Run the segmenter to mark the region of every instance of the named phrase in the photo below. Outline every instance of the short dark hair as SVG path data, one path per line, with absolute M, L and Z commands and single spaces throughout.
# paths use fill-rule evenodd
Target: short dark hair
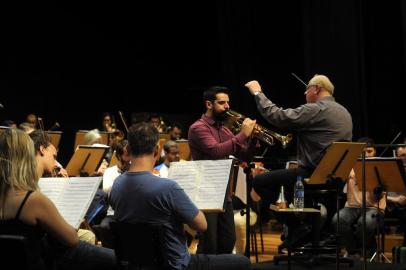
M 175 127 L 183 131 L 183 127 L 182 124 L 181 124 L 177 122 L 173 122 L 170 127 L 170 130 L 173 130 Z
M 128 144 L 128 140 L 125 139 L 120 141 L 114 145 L 114 149 L 116 152 L 117 157 L 122 155 L 124 154 L 124 150 L 125 148 Z
M 362 137 L 357 140 L 357 142 L 359 142 L 366 143 L 366 147 L 375 147 L 375 143 L 373 139 L 368 137 Z
M 216 95 L 220 93 L 224 93 L 225 94 L 230 95 L 230 92 L 228 88 L 227 87 L 219 86 L 211 86 L 213 87 L 209 87 L 203 94 L 203 101 L 210 101 L 212 102 L 216 100 Z
M 153 153 L 154 149 L 157 144 L 159 140 L 159 133 L 157 129 L 153 125 L 149 123 L 139 123 L 130 127 L 128 133 L 128 143 L 130 152 L 133 157 L 136 157 L 144 155 Z
M 41 130 L 35 130 L 29 134 L 30 137 L 34 143 L 35 151 L 37 151 L 37 153 L 40 149 L 40 146 L 47 147 L 51 144 L 50 135 Z

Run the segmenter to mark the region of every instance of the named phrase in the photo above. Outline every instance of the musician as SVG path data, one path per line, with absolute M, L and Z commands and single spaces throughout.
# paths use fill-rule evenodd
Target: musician
M 361 254 L 360 249 L 362 245 L 363 236 L 362 231 L 363 226 L 362 199 L 362 192 L 357 183 L 354 171 L 351 172 L 344 189 L 347 199 L 344 208 L 339 210 L 339 243 L 344 245 L 345 249 L 344 254 L 345 257 L 356 254 Z M 380 229 L 383 225 L 384 212 L 386 207 L 386 199 L 385 194 L 382 193 L 376 194 L 366 191 L 366 241 L 369 252 L 373 252 L 370 255 L 376 250 L 376 244 L 375 237 L 379 219 Z M 376 150 L 374 141 L 370 138 L 364 137 L 356 141 L 366 143 L 366 147 L 364 149 L 365 157 L 368 158 L 376 157 Z M 335 214 L 332 221 L 332 225 L 335 231 L 337 224 L 337 214 Z M 354 225 L 357 224 L 357 225 L 354 231 Z
M 38 127 L 38 119 L 37 115 L 33 114 L 35 113 L 31 113 L 26 116 L 26 121 L 24 121 L 33 125 L 34 129 L 37 129 Z
M 29 135 L 33 142 L 36 153 L 35 156 L 37 164 L 37 170 L 39 177 L 45 177 L 49 176 L 54 177 L 68 177 L 68 174 L 64 168 L 60 167 L 61 165 L 56 161 L 57 155 L 57 151 L 53 144 L 52 144 L 50 140 L 49 135 L 40 130 L 35 130 L 29 134 Z M 95 244 L 96 237 L 92 231 L 84 229 L 79 229 L 77 233 L 80 241 L 82 240 L 92 244 Z
M 290 129 L 296 132 L 297 140 L 297 154 L 298 168 L 275 170 L 255 177 L 253 183 L 253 198 L 258 198 L 257 193 L 262 199 L 262 212 L 269 211 L 269 203 L 277 200 L 279 190 L 281 185 L 284 185 L 288 201 L 292 201 L 293 187 L 298 175 L 304 178 L 309 177 L 318 164 L 329 145 L 333 142 L 340 141 L 351 141 L 352 137 L 352 119 L 350 114 L 343 106 L 336 102 L 333 96 L 334 92 L 334 87 L 329 78 L 323 75 L 315 75 L 308 83 L 304 93 L 307 103 L 296 108 L 283 109 L 268 99 L 262 91 L 261 86 L 257 81 L 250 81 L 245 85 L 254 97 L 259 111 L 266 120 L 271 124 L 277 127 Z
M 99 146 L 106 146 L 108 145 L 102 144 L 102 138 L 98 129 L 94 129 L 87 132 L 84 137 L 84 145 Z M 107 168 L 108 166 L 108 161 L 106 160 L 110 160 L 112 154 L 111 147 L 108 152 L 104 158 L 101 164 L 97 170 L 92 176 L 102 176 Z
M 28 134 L 29 134 L 35 130 L 36 130 L 36 129 L 33 124 L 26 122 L 22 122 L 24 123 L 19 124 L 18 128 L 21 130 L 22 130 Z
M 225 87 L 215 86 L 206 90 L 203 95 L 203 100 L 206 110 L 202 117 L 191 125 L 188 132 L 189 144 L 193 160 L 205 160 L 227 159 L 231 155 L 235 155 L 240 158 L 244 159 L 249 151 L 247 143 L 250 137 L 256 122 L 247 117 L 242 124 L 241 131 L 235 136 L 229 129 L 224 126 L 224 121 L 226 117 L 225 111 L 230 109 L 229 98 L 229 90 Z M 209 254 L 222 254 L 231 253 L 236 240 L 234 218 L 231 196 L 229 195 L 227 199 L 226 207 L 224 213 L 204 213 L 208 222 L 208 230 L 199 238 L 198 253 Z
M 30 251 L 34 258 L 45 257 L 45 255 L 55 260 L 57 269 L 115 269 L 116 265 L 114 251 L 92 245 L 78 239 L 76 230 L 65 221 L 53 203 L 38 189 L 38 176 L 41 172 L 37 171 L 34 144 L 28 135 L 19 129 L 9 129 L 0 134 L 0 175 L 0 186 L 2 202 L 0 206 L 0 234 L 23 235 L 28 239 Z M 29 266 L 35 269 L 44 269 L 44 261 L 38 260 Z M 51 148 L 42 153 L 52 160 L 55 154 Z
M 102 116 L 101 131 L 112 132 L 113 132 L 115 128 L 114 126 L 114 122 L 112 114 L 109 112 L 104 112 Z
M 156 166 L 155 166 L 154 170 L 155 174 L 161 177 L 167 178 L 168 174 L 169 167 L 171 162 L 179 162 L 180 160 L 180 154 L 178 144 L 174 141 L 170 140 L 165 143 L 163 147 L 164 153 L 164 161 L 160 164 Z
M 400 229 L 403 233 L 403 242 L 402 246 L 406 246 L 406 194 L 403 194 L 395 192 L 388 192 L 387 199 L 388 205 L 388 209 L 387 214 L 391 217 L 395 217 L 399 218 L 400 222 Z M 403 164 L 406 171 L 406 147 L 396 147 L 396 157 L 402 159 Z M 406 140 L 402 143 L 406 143 Z
M 151 113 L 149 117 L 149 121 L 152 125 L 158 129 L 159 133 L 165 133 L 167 132 L 167 128 L 164 123 L 161 116 L 157 113 Z
M 165 228 L 164 233 L 164 247 L 166 251 L 169 265 L 171 269 L 199 269 L 203 270 L 214 269 L 222 270 L 229 269 L 251 269 L 251 264 L 248 258 L 240 255 L 225 254 L 221 255 L 191 255 L 188 251 L 185 236 L 183 230 L 183 224 L 187 224 L 192 228 L 198 231 L 204 231 L 207 227 L 207 223 L 203 213 L 199 210 L 182 189 L 175 181 L 165 178 L 159 178 L 151 173 L 159 152 L 159 134 L 156 128 L 147 123 L 141 123 L 131 126 L 128 133 L 129 149 L 131 157 L 131 163 L 129 171 L 119 176 L 114 182 L 110 196 L 111 203 L 115 212 L 114 216 L 118 221 L 127 223 L 142 222 L 154 224 L 163 224 Z
M 170 140 L 172 140 L 174 141 L 182 139 L 183 130 L 182 126 L 178 123 L 174 123 L 170 126 L 169 130 Z
M 122 140 L 116 144 L 115 149 L 114 148 L 118 162 L 117 165 L 110 167 L 106 169 L 103 175 L 103 192 L 109 194 L 111 190 L 113 184 L 117 177 L 123 173 L 127 171 L 130 165 L 130 158 L 129 154 L 127 150 L 128 142 L 127 140 Z M 109 224 L 113 219 L 114 211 L 109 204 L 106 217 L 101 220 L 99 228 L 98 227 L 99 232 L 98 236 L 104 247 L 113 248 L 113 240 L 111 236 L 110 226 Z

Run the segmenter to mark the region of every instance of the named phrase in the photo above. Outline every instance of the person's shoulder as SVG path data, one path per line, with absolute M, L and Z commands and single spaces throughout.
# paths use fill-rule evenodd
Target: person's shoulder
M 50 204 L 54 204 L 53 203 L 45 194 L 38 190 L 32 192 L 26 202 L 24 207 L 26 207 L 32 209 L 38 208 L 39 209 L 44 209 L 48 207 L 49 207 Z
M 206 125 L 205 120 L 202 118 L 201 118 L 197 120 L 189 127 L 189 130 L 192 130 Z

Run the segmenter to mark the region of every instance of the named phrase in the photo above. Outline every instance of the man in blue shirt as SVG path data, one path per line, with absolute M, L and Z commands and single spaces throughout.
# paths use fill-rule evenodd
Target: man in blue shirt
M 139 123 L 130 128 L 128 134 L 128 151 L 131 155 L 131 164 L 129 170 L 117 178 L 113 185 L 110 196 L 110 200 L 116 220 L 123 222 L 142 222 L 164 225 L 165 234 L 164 239 L 164 246 L 167 252 L 168 262 L 171 268 L 178 269 L 251 269 L 251 263 L 247 258 L 239 255 L 191 255 L 188 251 L 186 239 L 183 228 L 183 224 L 187 224 L 193 229 L 201 232 L 207 230 L 207 223 L 203 214 L 194 204 L 179 185 L 174 180 L 154 176 L 152 172 L 156 159 L 159 154 L 159 134 L 157 129 L 148 123 Z

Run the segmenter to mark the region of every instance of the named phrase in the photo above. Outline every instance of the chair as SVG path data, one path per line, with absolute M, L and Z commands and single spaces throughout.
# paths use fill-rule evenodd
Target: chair
M 117 263 L 122 270 L 150 270 L 167 269 L 169 267 L 163 240 L 164 234 L 163 225 L 156 225 L 145 223 L 132 223 L 134 224 L 116 221 L 110 222 L 113 239 L 113 243 L 117 261 Z
M 36 270 L 46 270 L 45 265 L 42 259 L 38 250 L 32 250 L 30 249 L 28 241 L 26 237 L 19 235 L 0 235 L 0 245 L 2 248 L 0 253 L 1 269 L 13 269 Z M 3 268 L 7 266 L 9 268 Z

